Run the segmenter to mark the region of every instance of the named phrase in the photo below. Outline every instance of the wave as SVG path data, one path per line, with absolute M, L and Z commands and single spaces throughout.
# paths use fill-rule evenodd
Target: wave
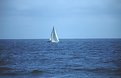
M 42 70 L 23 70 L 15 69 L 7 67 L 0 67 L 0 75 L 6 75 L 10 76 L 19 75 L 31 74 L 36 75 L 34 74 L 39 74 L 40 75 L 44 73 L 44 71 Z
M 121 77 L 121 68 L 61 68 L 65 70 L 66 69 L 73 72 L 76 71 L 80 72 L 78 71 L 85 72 L 90 72 L 100 74 L 98 73 L 102 74 L 101 73 L 107 74 L 120 75 Z

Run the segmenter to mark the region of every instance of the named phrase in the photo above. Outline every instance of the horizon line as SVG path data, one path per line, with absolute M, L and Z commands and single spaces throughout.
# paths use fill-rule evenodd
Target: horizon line
M 59 38 L 62 39 L 121 39 L 121 38 Z M 6 39 L 4 40 L 11 39 L 46 39 L 50 40 L 47 38 L 0 38 L 0 40 Z

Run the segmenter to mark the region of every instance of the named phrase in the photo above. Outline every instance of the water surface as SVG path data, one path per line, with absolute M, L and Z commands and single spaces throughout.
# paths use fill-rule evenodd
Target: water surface
M 14 40 L 10 39 L 11 40 L 7 39 L 8 40 L 0 40 L 0 78 L 47 78 L 121 78 L 121 39 L 61 39 L 59 43 L 56 43 L 58 44 L 48 42 L 48 40 L 44 39 L 22 39 L 24 40 L 18 39 Z

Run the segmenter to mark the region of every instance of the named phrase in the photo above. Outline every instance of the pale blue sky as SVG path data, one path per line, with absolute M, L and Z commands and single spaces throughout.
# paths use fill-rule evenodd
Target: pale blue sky
M 0 0 L 0 39 L 9 39 L 7 38 L 13 39 L 17 39 L 15 38 L 22 39 L 29 39 L 38 38 L 36 39 L 42 38 L 46 38 L 48 39 L 52 30 L 53 25 L 54 25 L 57 31 L 59 38 L 121 38 L 121 0 Z

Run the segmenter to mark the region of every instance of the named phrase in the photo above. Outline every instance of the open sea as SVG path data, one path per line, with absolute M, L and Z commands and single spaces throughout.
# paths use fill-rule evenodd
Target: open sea
M 58 43 L 51 43 L 46 39 L 1 39 L 0 42 L 0 78 L 121 78 L 121 39 L 60 39 L 60 42 Z

